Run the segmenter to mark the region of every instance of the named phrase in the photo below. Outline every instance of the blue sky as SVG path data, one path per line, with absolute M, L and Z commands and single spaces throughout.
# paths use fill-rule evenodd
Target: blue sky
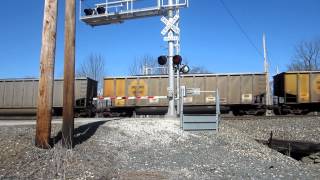
M 181 10 L 181 53 L 183 58 L 187 58 L 191 65 L 204 66 L 210 71 L 219 73 L 230 72 L 263 72 L 263 58 L 248 41 L 223 7 L 219 0 L 190 0 L 190 8 Z M 281 71 L 285 71 L 287 65 L 294 54 L 294 45 L 303 40 L 309 40 L 320 37 L 320 0 L 223 0 L 245 30 L 254 44 L 262 51 L 262 33 L 266 32 L 268 49 L 271 60 L 271 72 L 274 73 L 277 65 Z M 92 53 L 101 54 L 106 60 L 106 75 L 128 75 L 128 68 L 135 58 L 147 55 L 156 57 L 162 54 L 166 54 L 166 44 L 162 39 L 160 32 L 164 26 L 160 21 L 160 17 L 155 17 L 128 21 L 122 24 L 103 26 L 93 28 L 81 22 L 77 16 L 76 53 L 76 65 L 78 66 Z M 39 64 L 44 0 L 24 1 L 1 0 L 1 8 L 0 49 L 0 78 L 27 77 L 39 77 Z M 59 0 L 59 12 L 56 56 L 55 77 L 61 77 L 63 73 L 64 0 Z

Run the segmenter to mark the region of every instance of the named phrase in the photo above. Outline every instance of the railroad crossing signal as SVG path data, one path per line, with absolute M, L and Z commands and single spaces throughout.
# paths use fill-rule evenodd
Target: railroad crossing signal
M 171 30 L 168 34 L 168 36 L 163 38 L 164 41 L 178 41 L 179 39 L 179 37 L 178 36 L 174 36 L 172 31 Z
M 174 97 L 174 75 L 173 62 L 171 58 L 174 56 L 174 46 L 178 47 L 177 54 L 181 53 L 179 44 L 180 42 L 179 16 L 179 9 L 185 7 L 189 7 L 189 0 L 131 0 L 94 0 L 91 6 L 86 8 L 82 11 L 82 4 L 86 5 L 80 0 L 80 8 L 84 15 L 81 14 L 81 20 L 88 24 L 92 26 L 96 26 L 122 22 L 125 20 L 134 19 L 153 16 L 158 16 L 167 14 L 167 18 L 162 16 L 161 20 L 166 26 L 161 32 L 162 35 L 168 37 L 164 37 L 163 41 L 168 41 L 168 57 L 170 58 L 168 66 L 169 72 L 168 70 L 169 80 L 168 84 L 170 88 L 168 94 L 169 98 L 168 111 L 168 116 L 175 116 L 174 100 L 173 95 Z M 155 4 L 150 6 L 150 1 L 154 1 Z M 160 59 L 160 64 L 164 64 L 163 59 Z M 184 70 L 188 70 L 187 66 L 185 66 Z M 139 3 L 143 1 L 145 5 Z M 97 3 L 99 1 L 102 3 Z M 133 4 L 138 4 L 137 6 Z M 173 16 L 176 12 L 177 14 Z M 173 44 L 176 42 L 176 45 Z
M 176 34 L 180 34 L 180 29 L 175 25 L 179 19 L 179 15 L 178 14 L 176 15 L 172 18 L 169 18 L 169 21 L 166 17 L 162 17 L 161 20 L 166 26 L 161 32 L 162 35 L 168 34 L 167 33 L 170 29 L 176 33 Z

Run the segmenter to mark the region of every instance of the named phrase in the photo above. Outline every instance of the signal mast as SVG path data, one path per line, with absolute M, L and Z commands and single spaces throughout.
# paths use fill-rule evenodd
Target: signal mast
M 180 30 L 177 24 L 180 18 L 179 13 L 179 8 L 184 8 L 189 6 L 189 0 L 117 0 L 95 0 L 80 0 L 80 20 L 91 26 L 109 25 L 110 24 L 121 23 L 127 20 L 143 18 L 154 16 L 162 16 L 161 21 L 167 26 L 160 32 L 164 36 L 163 40 L 168 42 L 168 59 L 169 61 L 168 66 L 169 72 L 168 93 L 168 97 L 169 103 L 167 117 L 176 117 L 175 103 L 174 74 L 173 58 L 175 54 L 175 47 L 177 56 L 180 52 Z
M 265 98 L 266 108 L 266 116 L 270 116 L 272 115 L 272 111 L 268 108 L 273 105 L 272 99 L 270 86 L 269 81 L 269 68 L 268 59 L 266 43 L 266 37 L 264 33 L 263 34 L 263 41 L 264 57 L 264 69 L 266 76 L 266 94 Z

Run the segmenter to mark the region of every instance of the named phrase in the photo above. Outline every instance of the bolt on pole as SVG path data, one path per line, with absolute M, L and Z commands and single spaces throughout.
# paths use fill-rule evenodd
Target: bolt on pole
M 74 95 L 75 61 L 75 0 L 66 0 L 65 13 L 65 36 L 64 59 L 64 80 L 63 103 L 63 113 L 62 136 L 62 145 L 67 148 L 72 148 L 74 144 L 73 140 L 74 122 Z
M 169 99 L 168 109 L 167 116 L 170 117 L 176 117 L 175 104 L 175 100 L 174 95 L 175 97 L 174 88 L 174 72 L 173 65 L 174 47 L 174 42 L 173 40 L 169 40 L 168 43 L 168 56 L 169 64 L 168 62 L 169 70 L 169 85 L 168 89 Z M 170 9 L 168 12 L 168 19 L 173 18 L 173 9 Z M 168 0 L 168 5 L 171 6 L 173 5 L 173 0 Z M 173 32 L 170 28 L 169 32 Z
M 40 59 L 40 76 L 38 92 L 37 109 L 36 131 L 35 142 L 35 146 L 46 149 L 50 148 L 51 123 L 52 113 L 53 92 L 54 78 L 55 51 L 56 47 L 56 34 L 57 14 L 58 0 L 45 0 L 42 37 L 42 43 Z

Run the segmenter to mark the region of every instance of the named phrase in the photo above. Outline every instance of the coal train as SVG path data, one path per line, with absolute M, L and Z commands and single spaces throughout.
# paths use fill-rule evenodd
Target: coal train
M 320 71 L 299 71 L 295 72 L 287 72 L 281 73 L 273 77 L 273 87 L 274 107 L 273 107 L 275 115 L 298 114 L 296 115 L 303 114 L 307 114 L 311 112 L 316 112 L 320 111 Z
M 0 79 L 0 116 L 8 116 L 13 115 L 17 116 L 34 115 L 36 114 L 37 101 L 39 80 L 37 79 L 23 78 L 25 79 Z M 96 113 L 96 109 L 93 103 L 93 98 L 97 96 L 97 81 L 93 80 L 89 78 L 77 78 L 75 81 L 75 102 L 74 106 L 75 116 L 87 116 L 93 117 Z M 54 81 L 53 104 L 53 114 L 58 116 L 62 114 L 63 102 L 63 79 L 57 79 Z
M 208 92 L 197 95 L 184 97 L 184 112 L 190 114 L 202 113 L 207 114 L 214 113 L 215 107 L 215 95 L 209 92 L 214 90 L 219 89 L 221 109 L 221 113 L 232 113 L 237 116 L 240 115 L 264 115 L 267 109 L 273 110 L 274 114 L 279 115 L 295 114 L 301 115 L 320 111 L 320 71 L 297 71 L 293 72 L 286 72 L 278 74 L 273 77 L 273 106 L 266 106 L 266 73 L 243 73 L 209 74 L 185 74 L 181 76 L 181 85 L 186 87 Z M 96 115 L 98 105 L 105 117 L 114 116 L 153 115 L 163 115 L 167 112 L 168 100 L 167 95 L 168 79 L 168 75 L 152 75 L 150 76 L 136 76 L 108 77 L 104 78 L 103 93 L 102 97 L 97 98 L 97 81 L 87 78 L 79 78 L 75 80 L 75 104 L 74 109 L 76 116 L 82 116 L 91 117 Z M 0 116 L 9 115 L 35 115 L 36 110 L 38 87 L 38 79 L 0 79 Z M 63 79 L 56 79 L 54 86 L 53 111 L 53 115 L 61 115 L 63 104 Z
M 237 116 L 240 115 L 264 115 L 267 109 L 273 110 L 275 115 L 296 114 L 305 114 L 320 110 L 320 71 L 298 71 L 294 72 L 284 72 L 273 77 L 273 106 L 266 106 L 266 73 L 241 73 L 219 74 L 186 74 L 181 76 L 181 85 L 190 88 L 197 88 L 203 91 L 212 91 L 218 88 L 220 97 L 221 109 L 222 113 L 232 113 Z M 104 116 L 131 116 L 135 114 L 140 115 L 163 115 L 167 112 L 168 100 L 167 96 L 168 78 L 166 75 L 152 75 L 150 76 L 136 76 L 108 77 L 104 78 L 103 99 L 107 106 L 104 111 Z M 202 93 L 196 96 L 190 96 L 184 97 L 184 112 L 189 114 L 196 113 L 214 113 L 215 96 L 211 93 Z

